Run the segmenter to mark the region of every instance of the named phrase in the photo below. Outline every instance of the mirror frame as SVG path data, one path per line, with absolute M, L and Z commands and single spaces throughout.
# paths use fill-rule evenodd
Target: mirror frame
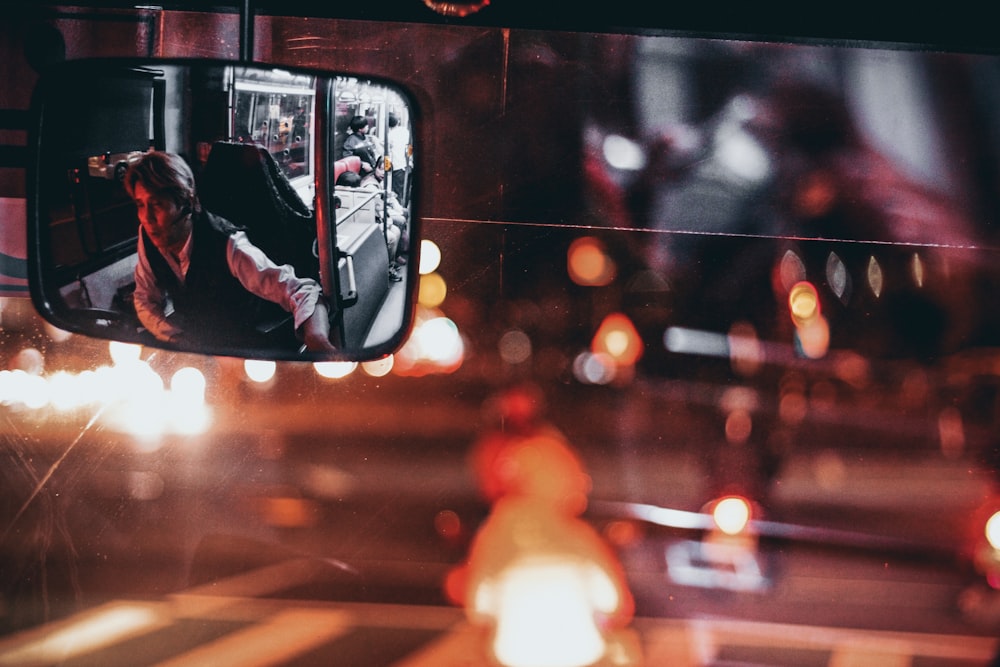
M 407 108 L 412 143 L 425 147 L 426 126 L 415 95 L 400 82 L 366 74 L 252 61 L 197 58 L 87 58 L 61 62 L 41 72 L 32 98 L 28 131 L 27 200 L 27 249 L 29 293 L 34 306 L 44 319 L 54 326 L 69 332 L 107 340 L 116 340 L 179 352 L 273 360 L 362 362 L 386 357 L 400 348 L 408 337 L 414 322 L 419 281 L 419 252 L 422 235 L 420 209 L 423 150 L 414 151 L 410 201 L 408 263 L 402 267 L 405 294 L 399 328 L 384 340 L 370 346 L 346 347 L 330 353 L 274 348 L 248 348 L 164 343 L 148 335 L 122 336 L 120 331 L 101 323 L 100 315 L 67 304 L 53 275 L 53 247 L 46 216 L 44 173 L 50 151 L 48 107 L 56 103 L 52 88 L 71 78 L 116 68 L 120 70 L 163 67 L 236 68 L 243 67 L 278 70 L 316 78 L 316 106 L 313 120 L 317 127 L 312 174 L 316 195 L 312 203 L 317 229 L 317 243 L 321 282 L 324 292 L 339 281 L 332 278 L 347 254 L 335 246 L 336 213 L 334 207 L 332 168 L 323 168 L 324 161 L 333 162 L 336 105 L 334 100 L 321 100 L 320 95 L 330 86 L 318 83 L 339 77 L 352 78 L 391 89 L 403 99 Z M 344 290 L 340 289 L 337 310 L 353 305 L 350 297 L 343 299 Z M 331 339 L 336 344 L 336 334 L 331 324 Z

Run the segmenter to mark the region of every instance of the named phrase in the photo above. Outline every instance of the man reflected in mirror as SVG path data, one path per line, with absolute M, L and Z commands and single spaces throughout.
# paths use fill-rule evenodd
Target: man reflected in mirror
M 135 270 L 134 305 L 142 325 L 161 342 L 187 342 L 194 346 L 259 347 L 270 343 L 259 321 L 272 303 L 292 315 L 296 337 L 311 351 L 331 353 L 335 349 L 329 339 L 329 316 L 320 285 L 314 279 L 298 277 L 290 265 L 277 265 L 233 223 L 203 208 L 198 199 L 193 172 L 185 160 L 176 154 L 152 150 L 131 166 L 124 178 L 125 189 L 136 204 L 139 221 L 138 261 Z
M 341 157 L 358 156 L 361 160 L 362 176 L 373 174 L 380 162 L 378 147 L 368 134 L 369 123 L 365 116 L 355 115 L 351 120 L 349 126 L 350 132 L 344 140 Z

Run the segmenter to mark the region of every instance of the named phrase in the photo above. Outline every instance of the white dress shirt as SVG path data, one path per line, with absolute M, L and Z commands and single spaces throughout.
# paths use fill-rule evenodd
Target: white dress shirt
M 314 279 L 297 277 L 290 265 L 277 265 L 260 249 L 252 244 L 243 231 L 236 231 L 227 241 L 227 261 L 230 271 L 248 291 L 260 297 L 278 304 L 293 315 L 296 330 L 311 316 L 321 295 L 321 286 Z M 157 284 L 141 234 L 138 246 L 138 261 L 135 271 L 134 303 L 137 314 L 144 327 L 160 340 L 171 340 L 183 331 L 168 320 L 169 313 L 164 310 L 166 301 L 164 293 Z M 177 258 L 168 253 L 162 253 L 168 264 L 183 285 L 189 267 L 193 241 L 191 234 Z

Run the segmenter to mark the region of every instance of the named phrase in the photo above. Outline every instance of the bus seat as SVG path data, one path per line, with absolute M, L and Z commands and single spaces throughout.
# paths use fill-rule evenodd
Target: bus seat
M 206 209 L 244 228 L 249 238 L 278 264 L 291 264 L 300 276 L 319 278 L 319 266 L 313 248 L 316 237 L 316 226 L 314 214 L 295 191 L 268 151 L 262 147 L 251 144 L 216 142 L 213 146 L 198 184 L 200 200 Z
M 356 304 L 343 310 L 344 344 L 351 347 L 358 347 L 363 345 L 388 293 L 389 287 L 388 273 L 389 263 L 385 239 L 378 225 L 357 223 L 347 223 L 347 229 L 338 228 L 338 242 L 343 250 L 352 256 L 359 299 Z M 341 259 L 338 268 L 342 285 L 347 283 L 347 272 L 346 261 Z
M 335 184 L 337 180 L 344 172 L 349 170 L 360 174 L 361 162 L 360 157 L 354 155 L 339 159 L 334 162 L 334 168 L 333 183 Z

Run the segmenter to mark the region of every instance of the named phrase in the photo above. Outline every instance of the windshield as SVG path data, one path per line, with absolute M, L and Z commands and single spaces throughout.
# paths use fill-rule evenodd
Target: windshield
M 40 321 L 30 306 L 18 247 L 4 248 L 0 394 L 0 664 L 331 664 L 369 666 L 479 664 L 938 664 L 987 665 L 1000 650 L 1000 540 L 989 542 L 998 520 L 1000 325 L 996 309 L 1000 62 L 995 56 L 872 45 L 838 45 L 262 16 L 256 18 L 256 61 L 377 76 L 406 83 L 424 117 L 420 150 L 390 161 L 421 201 L 420 288 L 413 332 L 392 356 L 362 364 L 269 362 L 174 353 L 71 336 Z M 1 33 L 11 72 L 3 97 L 28 109 L 38 61 L 29 45 L 63 44 L 66 56 L 238 57 L 238 16 L 157 9 L 71 11 L 57 8 Z M 294 129 L 314 122 L 314 101 L 303 91 L 262 91 L 244 80 L 235 96 L 233 121 L 278 156 L 313 151 Z M 24 219 L 27 192 L 20 176 L 0 180 L 0 219 Z M 582 616 L 590 626 L 558 641 L 545 621 Z M 538 644 L 556 648 L 546 663 L 520 649 Z M 375 139 L 392 142 L 387 109 Z M 343 120 L 364 108 L 360 101 L 336 111 Z M 523 592 L 553 590 L 539 602 Z

